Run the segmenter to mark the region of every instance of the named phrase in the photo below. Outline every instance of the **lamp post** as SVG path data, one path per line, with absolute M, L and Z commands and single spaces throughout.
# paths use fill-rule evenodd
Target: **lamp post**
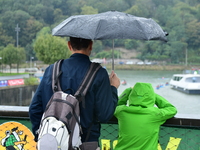
M 15 29 L 16 33 L 16 45 L 18 49 L 18 37 L 20 30 L 19 26 L 18 28 L 18 23 Z
M 186 46 L 185 53 L 185 66 L 188 66 L 188 50 Z
M 32 59 L 33 59 L 35 58 L 31 56 L 30 59 L 30 68 L 32 68 Z
M 1 65 L 1 69 L 3 74 L 3 72 L 2 61 L 2 57 L 0 57 Z

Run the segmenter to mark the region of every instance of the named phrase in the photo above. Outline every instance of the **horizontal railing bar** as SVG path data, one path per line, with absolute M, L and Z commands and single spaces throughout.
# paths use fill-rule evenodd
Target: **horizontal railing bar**
M 0 118 L 29 118 L 28 109 L 30 108 L 27 106 L 7 106 L 1 105 L 0 108 Z M 185 115 L 178 115 L 172 118 L 167 120 L 163 125 L 164 126 L 168 126 L 189 127 L 199 127 L 200 129 L 200 120 L 199 118 L 195 118 L 195 116 L 190 116 L 192 117 L 190 119 L 188 115 L 185 117 L 184 117 Z M 108 123 L 112 124 L 116 124 L 118 123 L 117 119 L 113 116 Z

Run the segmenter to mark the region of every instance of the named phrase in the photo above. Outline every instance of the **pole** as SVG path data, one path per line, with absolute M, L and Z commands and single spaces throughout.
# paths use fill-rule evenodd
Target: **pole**
M 113 38 L 113 42 L 112 55 L 112 70 L 114 70 L 114 40 Z
M 186 52 L 185 57 L 185 66 L 189 65 L 188 64 L 188 59 L 187 61 L 188 57 L 188 51 L 186 46 L 186 49 L 185 54 Z
M 30 55 L 30 69 L 32 65 L 32 57 Z
M 30 68 L 32 68 L 32 59 L 34 59 L 34 57 L 30 56 Z
M 1 65 L 1 70 L 3 74 L 3 70 L 2 63 L 3 65 L 2 58 L 2 57 L 0 57 Z
M 18 23 L 15 29 L 16 33 L 16 45 L 18 49 L 18 38 L 20 30 L 19 26 L 18 28 Z

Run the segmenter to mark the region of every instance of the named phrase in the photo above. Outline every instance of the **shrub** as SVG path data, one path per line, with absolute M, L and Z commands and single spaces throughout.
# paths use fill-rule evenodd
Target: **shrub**
M 39 84 L 39 82 L 38 78 L 32 77 L 28 78 L 25 78 L 24 80 L 24 84 L 27 85 L 35 85 Z

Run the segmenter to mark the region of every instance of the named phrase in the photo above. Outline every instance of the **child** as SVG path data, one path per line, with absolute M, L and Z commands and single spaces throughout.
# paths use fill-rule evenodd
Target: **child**
M 165 99 L 159 95 L 155 93 L 150 83 L 136 83 L 133 88 L 128 88 L 120 95 L 117 107 L 114 114 L 118 120 L 119 128 L 119 135 L 118 142 L 114 150 L 157 150 L 158 144 L 158 139 L 160 126 L 168 119 L 173 117 L 177 112 L 176 108 L 170 103 Z

